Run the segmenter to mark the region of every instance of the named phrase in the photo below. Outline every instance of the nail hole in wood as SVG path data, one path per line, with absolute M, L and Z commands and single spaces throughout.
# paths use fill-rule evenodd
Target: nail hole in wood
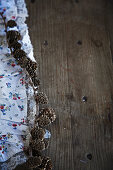
M 87 97 L 85 96 L 83 96 L 82 99 L 83 102 L 87 102 Z
M 79 40 L 77 43 L 78 45 L 82 45 L 82 41 Z
M 92 154 L 90 153 L 89 152 L 86 156 L 88 160 L 92 160 Z
M 44 42 L 45 47 L 46 46 L 48 45 L 48 41 L 46 39 Z

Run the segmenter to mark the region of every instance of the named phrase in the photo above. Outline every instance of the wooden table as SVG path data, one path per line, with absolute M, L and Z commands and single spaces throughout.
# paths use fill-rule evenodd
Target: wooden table
M 34 46 L 34 53 L 39 65 L 39 76 L 41 80 L 41 86 L 40 90 L 45 91 L 49 98 L 50 104 L 56 111 L 57 118 L 55 123 L 48 129 L 51 131 L 52 135 L 50 146 L 46 153 L 51 157 L 54 165 L 54 170 L 113 170 L 113 67 L 112 63 L 113 45 L 113 2 L 109 0 L 36 0 L 32 4 L 30 0 L 26 0 L 29 13 L 29 17 L 27 21 L 33 46 Z M 82 99 L 83 95 L 87 97 L 87 101 L 83 103 Z

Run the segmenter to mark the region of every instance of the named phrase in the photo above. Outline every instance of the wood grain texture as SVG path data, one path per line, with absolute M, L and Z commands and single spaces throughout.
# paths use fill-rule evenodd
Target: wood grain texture
M 113 170 L 113 69 L 112 60 L 113 24 L 112 20 L 113 10 L 113 6 L 111 0 L 35 0 L 34 4 L 30 0 L 26 0 L 29 13 L 29 17 L 27 21 L 34 50 L 35 56 L 39 64 L 39 76 L 41 80 L 41 85 L 40 90 L 44 91 L 48 95 L 51 106 L 55 109 L 57 117 L 56 122 L 48 129 L 52 132 L 52 136 L 49 148 L 46 152 L 52 159 L 54 166 L 53 170 Z M 88 160 L 85 155 L 88 153 L 92 154 L 92 159 Z M 83 104 L 82 99 L 83 96 L 87 96 L 87 102 Z

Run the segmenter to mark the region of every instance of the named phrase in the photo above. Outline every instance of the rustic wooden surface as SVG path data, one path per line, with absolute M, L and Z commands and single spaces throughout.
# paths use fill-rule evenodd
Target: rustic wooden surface
M 112 63 L 113 43 L 113 10 L 112 1 L 108 0 L 36 0 L 32 4 L 30 0 L 26 0 L 29 13 L 29 17 L 27 21 L 34 50 L 35 56 L 39 64 L 39 76 L 41 80 L 41 86 L 40 90 L 45 91 L 49 98 L 50 104 L 56 111 L 57 119 L 55 123 L 49 128 L 52 134 L 50 146 L 46 153 L 51 157 L 54 165 L 54 170 L 113 170 L 113 67 Z M 82 102 L 82 96 L 87 96 L 87 103 Z M 91 160 L 87 159 L 87 154 L 93 155 Z

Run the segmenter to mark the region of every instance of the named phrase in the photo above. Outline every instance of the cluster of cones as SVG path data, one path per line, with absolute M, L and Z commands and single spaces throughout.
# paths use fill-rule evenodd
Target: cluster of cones
M 34 149 L 38 151 L 40 151 L 44 150 L 48 147 L 49 141 L 49 139 L 45 139 L 46 130 L 45 127 L 52 123 L 55 119 L 56 117 L 53 109 L 51 108 L 45 108 L 41 110 L 39 114 L 35 119 L 35 125 L 33 129 L 32 127 L 31 133 L 31 137 L 30 146 Z
M 26 69 L 27 72 L 32 80 L 33 84 L 35 87 L 39 85 L 39 81 L 37 77 L 37 63 L 33 61 L 29 58 L 28 59 L 27 55 L 24 50 L 21 49 L 22 46 L 20 42 L 18 41 L 22 39 L 22 38 L 19 32 L 14 30 L 8 30 L 10 31 L 6 31 L 6 33 L 8 45 L 11 50 L 12 55 L 13 55 L 16 60 L 18 65 L 19 65 L 23 68 Z M 13 20 L 9 20 L 6 24 L 6 28 L 7 26 L 6 30 L 8 27 L 12 27 L 11 28 L 15 26 L 16 26 L 16 22 Z
M 36 168 L 38 170 L 51 170 L 52 168 L 52 163 L 50 158 L 48 157 L 46 157 L 42 156 L 44 157 L 40 156 L 36 156 L 34 157 L 30 157 L 26 163 L 25 166 L 29 168 L 30 166 L 32 169 Z
M 49 139 L 45 139 L 45 135 L 46 131 L 45 127 L 55 121 L 56 117 L 55 113 L 53 109 L 48 107 L 40 110 L 39 115 L 35 117 L 34 127 L 31 130 L 31 136 L 29 144 L 29 148 L 31 148 L 32 152 L 32 156 L 28 157 L 28 159 L 25 165 L 30 168 L 38 168 L 38 170 L 51 170 L 52 168 L 52 163 L 50 158 L 46 157 L 41 155 L 41 151 L 45 150 L 48 146 L 49 142 Z M 34 92 L 34 96 L 37 104 L 48 104 L 48 99 L 46 95 L 42 92 L 38 92 L 37 90 L 39 85 L 39 82 L 37 74 L 37 63 L 28 58 L 27 55 L 24 50 L 21 49 L 22 45 L 21 45 L 20 41 L 22 38 L 19 32 L 14 30 L 9 30 L 8 32 L 8 28 L 12 28 L 18 25 L 16 23 L 14 20 L 10 20 L 7 22 L 6 23 L 6 19 L 3 15 L 3 13 L 0 13 L 4 21 L 5 28 L 6 34 L 7 42 L 12 54 L 16 60 L 18 65 L 19 65 L 26 70 L 32 82 L 33 89 L 35 90 Z

